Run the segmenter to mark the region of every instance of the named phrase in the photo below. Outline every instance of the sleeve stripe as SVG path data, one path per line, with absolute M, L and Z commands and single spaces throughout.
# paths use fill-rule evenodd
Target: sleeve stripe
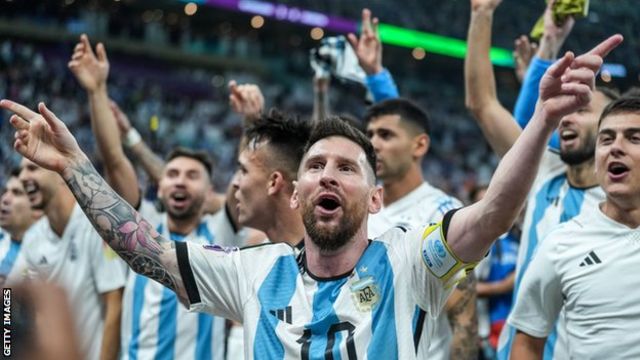
M 186 242 L 176 242 L 176 250 L 178 266 L 188 297 L 190 305 L 197 304 L 201 302 L 200 294 L 199 293 L 192 269 L 190 265 L 187 244 Z

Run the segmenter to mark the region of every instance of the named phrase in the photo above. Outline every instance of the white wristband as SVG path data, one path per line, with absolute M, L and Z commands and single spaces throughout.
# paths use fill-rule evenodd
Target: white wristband
M 141 136 L 138 131 L 134 128 L 132 126 L 127 132 L 125 136 L 122 141 L 124 146 L 128 148 L 130 148 L 135 145 L 142 141 Z

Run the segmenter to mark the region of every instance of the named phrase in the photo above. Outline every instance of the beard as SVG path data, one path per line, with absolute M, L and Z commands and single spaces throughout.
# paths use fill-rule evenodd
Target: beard
M 200 215 L 203 203 L 204 203 L 204 198 L 195 198 L 192 204 L 184 209 L 177 210 L 168 205 L 165 200 L 161 200 L 161 202 L 168 215 L 172 218 L 178 220 L 184 220 L 191 219 Z
M 308 234 L 313 243 L 323 252 L 332 252 L 339 249 L 349 242 L 358 231 L 366 213 L 359 208 L 344 209 L 343 215 L 337 226 L 319 226 L 318 221 L 314 213 L 314 205 L 308 204 L 303 211 L 303 223 Z
M 595 137 L 591 137 L 586 140 L 585 145 L 578 149 L 567 151 L 560 149 L 560 157 L 563 162 L 568 165 L 578 165 L 590 160 L 594 158 L 595 154 Z

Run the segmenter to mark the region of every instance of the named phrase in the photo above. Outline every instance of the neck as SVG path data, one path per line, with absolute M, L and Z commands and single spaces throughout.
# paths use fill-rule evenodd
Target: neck
M 273 217 L 261 230 L 266 234 L 268 239 L 273 242 L 278 243 L 284 242 L 292 246 L 296 246 L 304 236 L 304 225 L 300 211 L 292 209 L 289 205 L 290 194 L 278 200 L 274 205 Z
M 17 242 L 21 242 L 23 238 L 24 234 L 28 228 L 29 227 L 22 229 L 7 229 L 10 235 L 12 240 Z
M 567 166 L 567 178 L 571 186 L 579 188 L 584 188 L 591 187 L 597 185 L 597 179 L 595 175 L 594 164 L 594 160 L 593 158 L 580 164 Z
M 387 181 L 383 180 L 383 185 L 384 193 L 383 200 L 385 207 L 400 199 L 421 185 L 424 181 L 420 167 L 414 164 L 407 172 L 397 179 L 390 179 Z
M 624 200 L 613 198 L 607 195 L 606 201 L 600 205 L 601 211 L 608 217 L 619 223 L 623 224 L 634 229 L 640 226 L 640 199 L 636 198 L 625 198 Z
M 47 207 L 43 210 L 48 219 L 51 228 L 57 236 L 61 237 L 62 236 L 67 225 L 76 203 L 75 198 L 67 187 L 63 185 L 47 205 Z
M 326 252 L 319 249 L 306 233 L 304 237 L 307 268 L 315 277 L 328 278 L 342 275 L 352 270 L 355 266 L 366 249 L 368 245 L 366 230 L 366 221 L 363 224 L 355 235 L 341 248 L 335 251 L 330 252 Z
M 178 219 L 174 218 L 170 215 L 167 215 L 167 226 L 170 233 L 174 233 L 182 235 L 189 235 L 199 224 L 202 216 L 200 215 L 185 219 Z

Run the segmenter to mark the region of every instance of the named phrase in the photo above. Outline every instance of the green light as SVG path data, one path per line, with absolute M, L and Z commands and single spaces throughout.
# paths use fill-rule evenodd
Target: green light
M 430 33 L 407 29 L 391 25 L 379 23 L 379 31 L 382 43 L 384 43 L 411 48 L 421 48 L 428 52 L 464 59 L 467 47 L 465 41 L 453 38 Z M 490 53 L 490 57 L 493 64 L 503 66 L 514 67 L 514 62 L 512 56 L 512 52 L 506 49 L 492 47 Z

